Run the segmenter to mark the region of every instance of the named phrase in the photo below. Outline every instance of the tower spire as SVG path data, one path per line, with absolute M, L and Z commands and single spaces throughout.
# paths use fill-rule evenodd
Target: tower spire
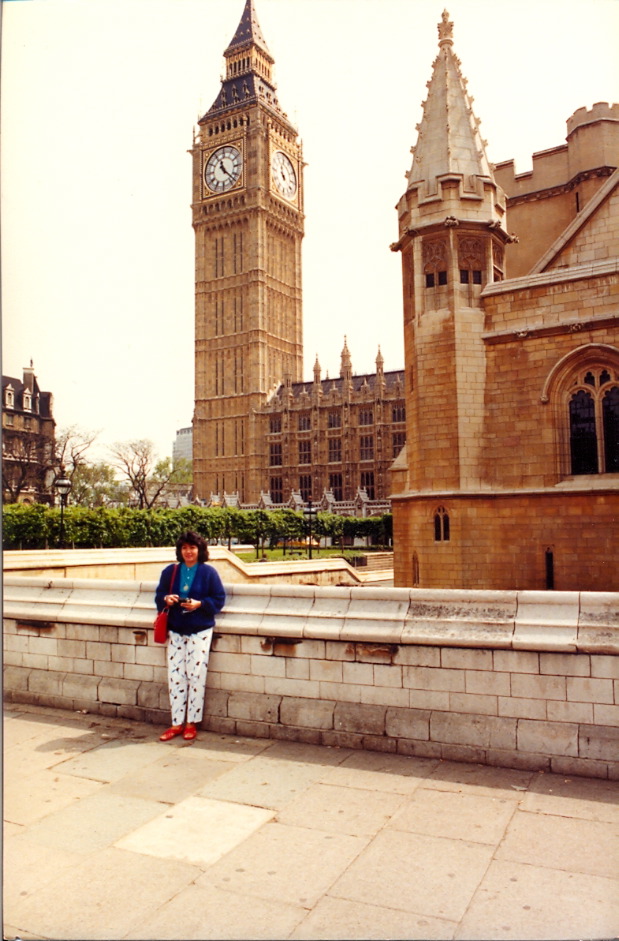
M 473 98 L 467 94 L 467 79 L 463 77 L 460 68 L 460 61 L 453 51 L 453 23 L 445 9 L 438 27 L 439 41 L 439 52 L 434 62 L 426 100 L 422 103 L 423 111 L 422 121 L 417 126 L 418 138 L 411 169 L 408 177 L 409 185 L 420 184 L 420 199 L 431 197 L 438 192 L 438 178 L 455 175 L 462 178 L 462 192 L 478 193 L 480 178 L 493 180 L 493 173 L 485 151 L 486 142 L 482 140 L 479 130 L 480 122 L 473 113 Z
M 246 0 L 245 7 L 240 21 L 233 38 L 230 43 L 224 54 L 225 56 L 232 52 L 238 51 L 239 48 L 249 48 L 252 44 L 258 46 L 270 57 L 270 53 L 259 24 L 255 8 L 254 0 Z
M 257 18 L 254 0 L 246 0 L 242 16 L 233 38 L 224 52 L 226 63 L 226 74 L 219 93 L 212 106 L 198 123 L 202 125 L 209 118 L 221 112 L 233 110 L 258 101 L 277 112 L 281 116 L 273 74 L 274 59 L 268 48 Z

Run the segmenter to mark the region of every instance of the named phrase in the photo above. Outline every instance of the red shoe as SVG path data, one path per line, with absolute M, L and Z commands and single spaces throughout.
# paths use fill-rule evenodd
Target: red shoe
M 160 741 L 166 742 L 183 733 L 183 726 L 172 726 L 160 735 Z
M 183 739 L 188 740 L 192 740 L 196 738 L 197 734 L 197 730 L 195 724 L 189 722 L 185 727 L 183 734 Z

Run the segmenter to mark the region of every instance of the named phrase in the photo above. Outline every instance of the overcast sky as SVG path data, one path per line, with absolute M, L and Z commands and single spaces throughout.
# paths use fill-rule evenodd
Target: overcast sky
M 241 18 L 245 0 L 4 0 L 2 7 L 2 261 L 3 373 L 19 377 L 32 358 L 41 388 L 53 392 L 57 424 L 98 431 L 101 445 L 136 438 L 152 438 L 161 457 L 170 454 L 176 430 L 191 423 L 193 408 L 194 249 L 191 222 L 191 147 L 194 126 L 216 98 L 224 68 L 223 54 Z M 402 194 L 437 46 L 443 0 L 255 0 L 260 24 L 273 57 L 280 104 L 298 128 L 304 146 L 306 234 L 303 246 L 305 378 L 309 378 L 317 354 L 325 375 L 338 376 L 343 339 L 347 336 L 355 373 L 373 372 L 379 344 L 388 370 L 403 368 L 400 256 L 388 248 L 397 238 L 396 202 Z M 564 143 L 567 118 L 578 108 L 599 101 L 619 101 L 619 0 L 452 0 L 446 5 L 454 24 L 455 47 L 493 163 L 515 157 L 518 173 L 531 168 L 531 154 Z

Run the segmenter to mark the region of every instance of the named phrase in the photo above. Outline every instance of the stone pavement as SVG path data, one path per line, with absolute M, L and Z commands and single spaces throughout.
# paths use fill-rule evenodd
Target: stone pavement
M 158 741 L 159 728 L 131 721 L 16 704 L 4 710 L 4 939 L 129 939 L 531 939 L 611 939 L 619 934 L 619 789 L 614 782 L 266 740 L 202 733 L 194 743 Z

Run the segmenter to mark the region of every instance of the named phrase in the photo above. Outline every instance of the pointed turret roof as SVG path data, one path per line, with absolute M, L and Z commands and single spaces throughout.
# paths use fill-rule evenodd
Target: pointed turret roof
M 254 0 L 246 0 L 245 7 L 240 21 L 234 36 L 224 54 L 238 51 L 253 44 L 259 47 L 270 56 L 270 53 L 259 24 L 254 4 Z
M 226 75 L 222 82 L 220 91 L 212 106 L 198 123 L 203 124 L 208 118 L 258 101 L 274 111 L 281 117 L 286 117 L 281 111 L 277 97 L 276 86 L 272 76 L 273 57 L 268 48 L 258 21 L 253 0 L 246 0 L 242 16 L 233 38 L 224 52 L 226 63 Z
M 417 125 L 418 139 L 410 172 L 408 176 L 409 185 L 424 182 L 422 198 L 438 191 L 437 177 L 456 175 L 462 177 L 463 192 L 477 192 L 479 177 L 493 179 L 492 170 L 485 151 L 486 142 L 482 140 L 479 131 L 479 122 L 472 110 L 473 98 L 467 94 L 467 80 L 462 76 L 459 60 L 453 50 L 453 24 L 446 9 L 438 26 L 439 40 L 439 52 L 433 64 L 432 76 L 429 82 L 427 99 L 422 103 L 423 115 L 421 122 Z

